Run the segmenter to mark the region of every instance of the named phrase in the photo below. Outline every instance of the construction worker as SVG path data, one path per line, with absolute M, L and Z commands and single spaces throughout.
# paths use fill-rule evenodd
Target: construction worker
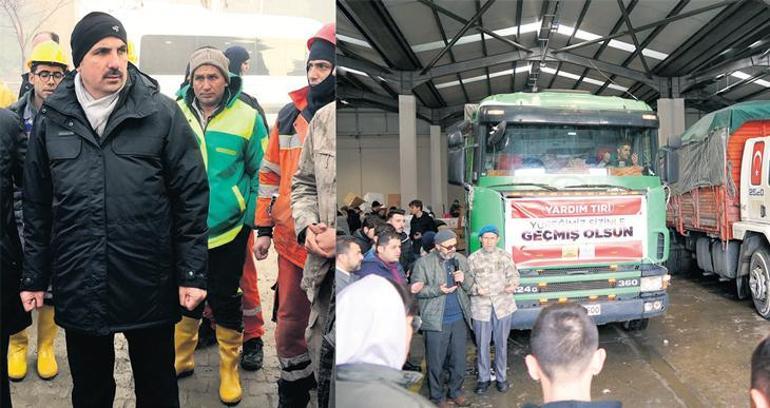
M 190 85 L 180 93 L 185 97 L 177 102 L 198 139 L 206 165 L 210 190 L 208 256 L 208 301 L 216 321 L 216 336 L 219 347 L 220 367 L 219 400 L 228 405 L 238 404 L 243 396 L 238 369 L 239 350 L 243 341 L 243 323 L 239 285 L 243 271 L 247 243 L 253 223 L 259 185 L 258 172 L 263 154 L 262 140 L 268 135 L 259 113 L 239 99 L 242 78 L 228 73 L 228 60 L 221 50 L 210 48 L 203 48 L 194 52 L 190 59 Z M 198 328 L 204 307 L 202 303 L 193 311 L 183 311 L 184 316 L 175 329 L 176 371 L 178 378 L 192 374 L 195 365 L 193 357 L 198 337 Z
M 68 65 L 61 46 L 56 42 L 49 40 L 35 46 L 27 63 L 29 71 L 28 78 L 32 87 L 15 103 L 9 108 L 18 115 L 22 122 L 25 136 L 23 140 L 25 147 L 31 131 L 33 123 L 45 99 L 54 92 L 66 73 Z M 50 380 L 58 374 L 58 365 L 55 357 L 54 342 L 59 329 L 54 322 L 54 311 L 50 289 L 44 299 L 45 305 L 38 310 L 37 325 L 37 373 L 41 379 Z M 24 330 L 11 336 L 8 354 L 8 366 L 9 378 L 13 381 L 21 381 L 27 374 L 28 333 Z M 22 230 L 22 186 L 14 185 L 14 215 L 20 231 Z
M 307 71 L 308 85 L 289 94 L 292 101 L 280 110 L 276 124 L 272 127 L 268 144 L 259 174 L 260 183 L 256 219 L 258 235 L 254 250 L 258 259 L 266 259 L 272 236 L 278 256 L 277 303 L 276 347 L 281 369 L 278 385 L 280 407 L 305 407 L 310 400 L 309 391 L 317 385 L 304 333 L 309 324 L 310 306 L 308 296 L 302 286 L 303 270 L 307 256 L 306 249 L 298 242 L 292 217 L 291 198 L 292 177 L 296 172 L 309 123 L 318 109 L 335 99 L 335 77 L 333 73 L 335 57 L 335 28 L 333 23 L 326 25 L 308 41 L 309 56 L 306 67 Z

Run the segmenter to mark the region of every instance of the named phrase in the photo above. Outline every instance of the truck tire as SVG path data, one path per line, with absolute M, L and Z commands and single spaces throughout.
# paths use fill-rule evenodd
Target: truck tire
M 749 284 L 751 291 L 753 302 L 758 313 L 763 317 L 770 320 L 770 255 L 764 246 L 759 248 L 752 254 L 749 269 Z
M 625 330 L 630 331 L 641 331 L 645 330 L 648 326 L 649 322 L 649 318 L 642 318 L 624 322 L 622 325 Z
M 681 247 L 670 250 L 669 257 L 665 263 L 670 275 L 689 275 L 693 267 L 694 267 L 691 252 Z

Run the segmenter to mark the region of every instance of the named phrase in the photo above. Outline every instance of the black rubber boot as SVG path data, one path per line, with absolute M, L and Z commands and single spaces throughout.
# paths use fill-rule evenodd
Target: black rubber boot
M 248 371 L 257 371 L 263 367 L 263 342 L 261 338 L 256 338 L 246 341 L 243 345 L 243 352 L 241 358 L 241 367 Z
M 278 380 L 279 408 L 306 408 L 310 400 L 310 390 L 317 386 L 314 376 L 312 374 L 307 377 L 291 382 L 281 379 Z

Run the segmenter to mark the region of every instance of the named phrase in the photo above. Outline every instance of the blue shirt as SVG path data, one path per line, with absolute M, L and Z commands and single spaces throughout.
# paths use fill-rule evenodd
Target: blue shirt
M 445 306 L 444 310 L 443 323 L 445 325 L 451 324 L 463 319 L 462 309 L 457 294 L 457 290 L 461 290 L 459 288 L 453 292 L 446 295 Z M 455 264 L 452 259 L 443 261 L 443 265 L 446 275 L 446 282 L 447 287 L 452 287 L 455 283 L 454 278 Z

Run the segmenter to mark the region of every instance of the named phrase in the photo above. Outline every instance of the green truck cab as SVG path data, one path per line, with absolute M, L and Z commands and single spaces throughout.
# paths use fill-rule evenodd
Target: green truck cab
M 660 179 L 655 173 L 658 119 L 645 102 L 573 92 L 550 92 L 491 95 L 475 107 L 466 106 L 466 120 L 448 129 L 449 183 L 465 187 L 466 229 L 469 254 L 479 248 L 478 232 L 485 224 L 495 224 L 501 232 L 499 246 L 511 254 L 521 275 L 520 285 L 514 295 L 518 308 L 512 323 L 513 329 L 530 329 L 542 307 L 552 303 L 577 302 L 584 306 L 597 323 L 623 322 L 626 328 L 645 329 L 649 318 L 664 314 L 669 304 L 667 290 L 670 277 L 664 264 L 669 253 L 669 235 L 666 225 L 666 195 Z

